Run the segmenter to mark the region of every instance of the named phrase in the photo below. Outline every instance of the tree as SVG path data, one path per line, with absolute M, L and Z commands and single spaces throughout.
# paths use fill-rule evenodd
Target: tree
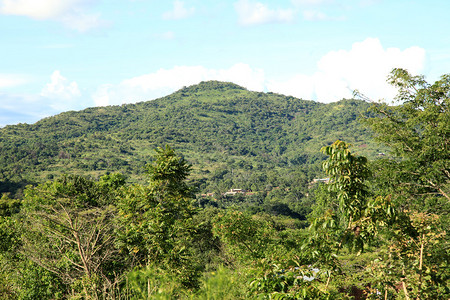
M 389 105 L 385 103 L 373 103 L 371 110 L 374 114 L 363 121 L 373 129 L 375 139 L 391 148 L 393 157 L 378 160 L 372 164 L 375 179 L 372 188 L 377 196 L 370 204 L 367 211 L 371 222 L 389 244 L 385 255 L 380 257 L 379 261 L 373 264 L 374 275 L 379 277 L 379 283 L 385 282 L 387 294 L 389 285 L 392 290 L 396 282 L 400 281 L 404 296 L 408 299 L 413 297 L 439 299 L 449 291 L 448 283 L 448 238 L 446 232 L 449 222 L 448 214 L 450 207 L 450 116 L 449 108 L 450 102 L 450 75 L 444 75 L 432 85 L 426 82 L 423 76 L 413 76 L 403 69 L 394 69 L 387 80 L 398 89 L 397 101 L 402 104 L 396 105 Z
M 26 189 L 21 217 L 23 224 L 20 252 L 28 259 L 47 271 L 56 275 L 72 292 L 79 293 L 87 298 L 97 299 L 102 296 L 113 295 L 120 280 L 120 258 L 118 250 L 115 246 L 114 224 L 113 219 L 116 213 L 116 208 L 113 204 L 118 189 L 124 182 L 123 176 L 119 174 L 102 177 L 98 183 L 82 176 L 65 176 L 57 180 Z
M 382 195 L 386 193 L 375 186 L 370 192 L 366 182 L 371 173 L 368 167 L 366 158 L 353 155 L 348 148 L 349 144 L 337 141 L 321 150 L 330 157 L 322 165 L 330 180 L 328 186 L 329 196 L 338 198 L 336 202 L 330 199 L 332 204 L 339 206 L 336 210 L 332 207 L 321 216 L 312 220 L 310 236 L 305 246 L 311 249 L 314 261 L 319 264 L 319 268 L 329 270 L 327 288 L 331 278 L 331 271 L 336 271 L 347 280 L 351 278 L 350 274 L 341 273 L 343 265 L 339 260 L 338 252 L 344 244 L 361 251 L 364 245 L 376 242 L 378 250 L 364 268 L 377 280 L 366 283 L 367 293 L 372 294 L 383 290 L 386 296 L 394 293 L 396 286 L 400 287 L 401 294 L 408 299 L 415 297 L 420 298 L 439 299 L 448 292 L 447 280 L 449 275 L 447 271 L 448 266 L 445 233 L 439 215 L 409 209 L 405 210 L 402 203 L 392 201 L 396 194 Z M 385 176 L 379 180 L 390 181 Z
M 327 273 L 326 289 L 329 285 L 332 273 L 342 273 L 341 266 L 337 256 L 344 245 L 350 249 L 354 249 L 360 252 L 364 249 L 364 245 L 371 241 L 373 237 L 373 232 L 367 225 L 367 210 L 371 195 L 365 183 L 371 174 L 365 157 L 352 154 L 347 143 L 337 140 L 332 144 L 321 149 L 324 154 L 328 155 L 328 159 L 323 162 L 322 166 L 326 174 L 330 177 L 327 185 L 328 197 L 322 198 L 321 209 L 315 209 L 316 218 L 311 221 L 309 237 L 302 249 L 311 249 L 311 255 L 315 263 L 322 271 Z M 316 215 L 322 211 L 322 215 Z
M 375 116 L 366 119 L 365 122 L 373 129 L 376 140 L 385 144 L 391 148 L 394 155 L 399 159 L 391 160 L 383 160 L 377 171 L 390 180 L 391 191 L 395 186 L 396 194 L 408 200 L 407 205 L 414 205 L 416 210 L 426 208 L 422 203 L 428 196 L 437 197 L 443 196 L 450 203 L 450 85 L 450 75 L 444 75 L 432 85 L 426 82 L 423 76 L 413 76 L 403 69 L 394 69 L 388 79 L 391 84 L 399 90 L 396 100 L 402 105 L 391 106 L 384 103 L 374 103 L 372 107 Z
M 148 186 L 134 185 L 125 189 L 119 204 L 119 216 L 118 221 L 120 225 L 118 233 L 121 246 L 133 259 L 132 265 L 142 267 L 155 265 L 178 276 L 179 280 L 186 286 L 196 285 L 198 276 L 197 267 L 187 246 L 194 230 L 191 220 L 196 210 L 193 204 L 192 189 L 186 182 L 191 166 L 170 147 L 166 146 L 165 148 L 157 148 L 153 162 L 146 166 L 149 182 Z
M 329 181 L 328 190 L 336 194 L 339 207 L 339 213 L 343 218 L 344 226 L 349 229 L 356 230 L 353 226 L 352 222 L 357 222 L 363 215 L 368 200 L 369 192 L 365 182 L 371 175 L 371 173 L 367 165 L 367 161 L 366 157 L 353 155 L 349 150 L 350 145 L 344 142 L 337 140 L 331 145 L 322 148 L 322 152 L 330 157 L 323 163 L 323 168 L 326 174 L 330 176 Z

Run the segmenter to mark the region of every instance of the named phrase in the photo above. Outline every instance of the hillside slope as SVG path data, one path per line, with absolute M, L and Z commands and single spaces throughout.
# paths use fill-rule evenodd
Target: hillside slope
M 132 181 L 139 181 L 153 148 L 168 144 L 184 155 L 194 165 L 193 178 L 198 181 L 202 190 L 209 190 L 215 178 L 223 179 L 223 174 L 231 172 L 235 177 L 245 175 L 247 187 L 251 185 L 248 179 L 255 174 L 263 174 L 271 170 L 281 170 L 282 174 L 288 170 L 311 165 L 321 160 L 320 147 L 340 138 L 353 144 L 360 153 L 371 156 L 380 151 L 370 139 L 368 131 L 358 122 L 358 118 L 367 111 L 369 104 L 355 100 L 343 100 L 329 105 L 271 93 L 252 92 L 232 83 L 209 81 L 182 89 L 168 96 L 156 100 L 119 106 L 89 108 L 82 111 L 71 111 L 41 120 L 34 124 L 22 124 L 0 128 L 0 192 L 14 192 L 27 183 L 38 182 L 64 173 L 98 175 L 108 172 L 118 171 L 128 175 Z M 222 184 L 222 190 L 235 184 L 231 176 L 231 182 Z

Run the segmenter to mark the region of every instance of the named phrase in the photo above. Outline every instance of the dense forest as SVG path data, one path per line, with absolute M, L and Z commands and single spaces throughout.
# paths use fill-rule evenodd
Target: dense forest
M 31 124 L 20 124 L 0 129 L 0 299 L 448 299 L 450 292 L 449 240 L 448 236 L 450 200 L 450 75 L 445 75 L 432 84 L 401 69 L 394 69 L 388 80 L 398 91 L 398 106 L 350 99 L 330 104 L 323 104 L 270 93 L 251 92 L 235 84 L 211 81 L 184 88 L 164 98 L 136 104 L 88 109 L 78 112 L 68 112 Z
M 371 140 L 369 130 L 359 122 L 360 118 L 369 115 L 369 103 L 359 100 L 344 100 L 330 104 L 323 104 L 270 93 L 252 92 L 232 83 L 210 81 L 183 88 L 171 95 L 157 100 L 128 105 L 92 108 L 77 112 L 68 112 L 42 120 L 33 125 L 21 124 L 0 129 L 0 193 L 9 193 L 10 198 L 21 198 L 26 185 L 31 184 L 35 185 L 65 174 L 89 176 L 96 179 L 106 174 L 118 172 L 126 176 L 129 183 L 145 183 L 145 165 L 150 162 L 154 149 L 168 144 L 193 165 L 189 181 L 195 187 L 197 195 L 215 195 L 211 197 L 200 197 L 199 201 L 203 204 L 209 203 L 222 208 L 232 205 L 241 205 L 254 212 L 261 211 L 292 216 L 304 221 L 310 210 L 311 199 L 307 197 L 309 184 L 313 179 L 324 176 L 319 163 L 326 158 L 320 151 L 321 147 L 340 139 L 350 143 L 362 154 L 375 158 L 386 149 Z M 232 198 L 222 196 L 231 189 L 239 189 L 253 192 L 246 194 L 246 201 L 235 201 L 244 197 L 241 193 Z
M 126 175 L 134 182 L 141 182 L 145 164 L 149 162 L 153 149 L 168 144 L 178 151 L 193 165 L 192 178 L 197 180 L 202 192 L 224 191 L 238 187 L 252 189 L 229 174 L 234 170 L 242 176 L 261 176 L 271 170 L 275 171 L 307 166 L 324 159 L 319 150 L 325 144 L 330 144 L 337 139 L 345 140 L 353 144 L 363 154 L 370 156 L 385 151 L 370 140 L 370 131 L 358 122 L 359 117 L 367 114 L 368 103 L 358 100 L 345 100 L 330 104 L 323 104 L 270 93 L 252 92 L 231 83 L 211 81 L 184 88 L 166 97 L 136 104 L 91 108 L 76 112 L 72 111 L 42 120 L 34 124 L 22 124 L 0 128 L 0 184 L 0 192 L 9 192 L 20 197 L 20 189 L 28 183 L 37 183 L 64 174 L 90 175 L 97 178 L 107 172 L 119 172 Z M 220 180 L 220 186 L 214 186 Z M 259 180 L 252 180 L 256 185 Z

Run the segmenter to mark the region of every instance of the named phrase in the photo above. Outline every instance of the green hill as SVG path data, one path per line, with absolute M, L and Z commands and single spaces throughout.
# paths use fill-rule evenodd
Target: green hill
M 154 148 L 168 144 L 186 157 L 194 166 L 192 180 L 196 180 L 201 191 L 224 190 L 233 187 L 260 189 L 268 185 L 281 185 L 276 180 L 288 176 L 292 171 L 309 170 L 308 178 L 317 175 L 319 169 L 309 168 L 324 158 L 319 152 L 321 147 L 338 139 L 344 140 L 354 145 L 357 151 L 370 157 L 381 151 L 370 139 L 370 133 L 358 122 L 358 118 L 367 111 L 369 104 L 359 100 L 344 100 L 328 105 L 272 93 L 252 92 L 232 83 L 210 81 L 183 88 L 172 94 L 156 100 L 119 106 L 89 108 L 82 111 L 71 111 L 41 120 L 34 124 L 21 124 L 0 128 L 0 192 L 18 192 L 25 184 L 39 182 L 65 173 L 90 175 L 95 177 L 106 172 L 118 171 L 128 175 L 131 181 L 140 181 L 144 165 L 148 162 Z

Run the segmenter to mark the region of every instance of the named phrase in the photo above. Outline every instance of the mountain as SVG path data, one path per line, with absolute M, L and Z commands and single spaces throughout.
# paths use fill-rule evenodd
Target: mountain
M 34 124 L 19 124 L 0 128 L 0 192 L 20 193 L 24 185 L 43 181 L 65 173 L 90 175 L 95 177 L 105 173 L 118 171 L 128 175 L 131 181 L 142 181 L 145 164 L 149 162 L 154 148 L 168 144 L 193 164 L 192 180 L 196 180 L 202 191 L 230 188 L 237 183 L 250 188 L 257 177 L 263 176 L 259 184 L 267 184 L 267 173 L 286 174 L 316 164 L 323 159 L 320 148 L 338 139 L 351 143 L 358 152 L 371 157 L 382 151 L 370 138 L 370 132 L 358 122 L 358 118 L 365 114 L 370 104 L 357 100 L 342 100 L 335 103 L 325 104 L 272 93 L 253 92 L 232 83 L 209 81 L 181 89 L 171 95 L 151 101 L 115 106 L 90 108 L 80 111 L 71 111 L 41 120 Z M 224 181 L 218 186 L 218 180 Z

